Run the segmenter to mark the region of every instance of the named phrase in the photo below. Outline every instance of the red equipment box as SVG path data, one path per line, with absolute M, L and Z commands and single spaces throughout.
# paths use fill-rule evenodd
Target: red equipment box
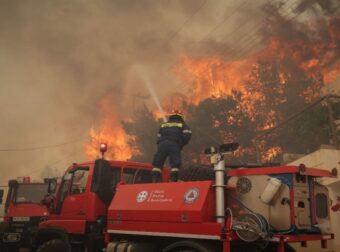
M 212 181 L 204 181 L 202 182 L 164 183 L 152 184 L 120 185 L 117 189 L 116 194 L 109 208 L 109 220 L 124 221 L 146 221 L 169 222 L 206 222 L 213 221 L 215 200 L 213 196 L 212 185 Z

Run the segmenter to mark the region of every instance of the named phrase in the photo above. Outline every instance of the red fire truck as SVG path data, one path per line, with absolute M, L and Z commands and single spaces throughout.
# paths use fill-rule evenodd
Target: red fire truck
M 215 173 L 214 180 L 167 183 L 168 173 L 163 174 L 163 183 L 150 183 L 151 164 L 101 160 L 73 165 L 66 171 L 56 196 L 53 212 L 45 222 L 40 223 L 38 232 L 35 239 L 36 252 L 79 251 L 96 252 L 100 251 L 113 252 L 225 252 L 258 251 L 289 252 L 294 250 L 288 243 L 299 243 L 305 247 L 309 241 L 320 241 L 321 247 L 327 247 L 327 241 L 334 238 L 330 232 L 329 201 L 327 188 L 318 183 L 319 177 L 333 177 L 337 175 L 336 170 L 331 172 L 312 168 L 306 168 L 305 165 L 249 168 L 245 167 L 226 171 L 224 154 L 236 149 L 238 144 L 225 144 L 217 148 L 210 148 L 205 151 L 210 157 Z
M 0 245 L 1 251 L 12 252 L 19 251 L 19 248 L 30 248 L 32 243 L 31 235 L 38 226 L 40 222 L 47 219 L 48 211 L 45 205 L 41 204 L 41 201 L 47 193 L 48 183 L 48 179 L 43 183 L 32 183 L 30 177 L 25 177 L 17 180 L 12 180 L 8 181 L 7 196 L 4 207 L 4 219 L 1 224 L 0 237 Z M 4 195 L 2 192 L 1 197 L 1 202 Z

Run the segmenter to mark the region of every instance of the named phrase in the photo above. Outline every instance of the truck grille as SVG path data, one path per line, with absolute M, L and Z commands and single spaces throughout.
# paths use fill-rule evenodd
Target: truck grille
M 38 226 L 38 224 L 45 218 L 42 216 L 39 216 L 35 217 L 30 217 L 29 221 L 25 222 L 19 221 L 13 221 L 13 218 L 10 219 L 10 227 L 15 229 L 19 228 L 20 229 L 25 229 L 31 227 Z
M 327 218 L 328 216 L 328 204 L 327 195 L 326 195 L 323 193 L 319 193 L 315 195 L 316 209 L 316 216 L 321 219 Z

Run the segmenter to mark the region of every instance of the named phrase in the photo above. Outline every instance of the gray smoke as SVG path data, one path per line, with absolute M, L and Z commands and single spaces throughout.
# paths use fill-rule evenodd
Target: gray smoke
M 159 0 L 102 0 L 94 1 L 72 0 L 25 0 L 0 0 L 0 116 L 1 120 L 0 139 L 0 149 L 13 149 L 52 145 L 77 140 L 73 144 L 33 151 L 0 151 L 0 184 L 11 178 L 28 175 L 38 178 L 47 166 L 54 174 L 56 169 L 62 172 L 70 163 L 84 160 L 83 145 L 88 136 L 88 130 L 92 125 L 97 126 L 99 121 L 97 103 L 105 94 L 112 93 L 117 111 L 121 111 L 120 118 L 128 117 L 140 105 L 154 106 L 143 83 L 129 76 L 130 67 L 136 64 L 143 66 L 161 98 L 175 91 L 181 84 L 174 74 L 173 69 L 180 52 L 185 52 L 194 56 L 217 55 L 232 58 L 239 48 L 246 46 L 245 42 L 238 44 L 255 24 L 261 27 L 261 21 L 268 14 L 263 11 L 263 4 L 268 1 L 235 1 L 175 0 L 171 1 Z M 251 39 L 261 39 L 261 30 L 252 35 Z

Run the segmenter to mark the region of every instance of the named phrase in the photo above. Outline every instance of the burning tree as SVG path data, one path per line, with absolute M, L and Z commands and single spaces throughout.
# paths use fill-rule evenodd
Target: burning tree
M 175 94 L 162 104 L 169 108 L 176 100 L 176 106 L 182 108 L 187 116 L 187 120 L 193 131 L 193 138 L 191 143 L 185 150 L 186 162 L 202 163 L 202 151 L 205 147 L 218 144 L 222 142 L 235 141 L 240 142 L 242 147 L 237 153 L 242 162 L 255 161 L 255 143 L 262 151 L 264 161 L 274 160 L 281 152 L 303 152 L 310 151 L 316 148 L 322 143 L 328 143 L 329 137 L 328 121 L 324 107 L 320 106 L 304 114 L 286 127 L 267 135 L 258 142 L 253 143 L 257 136 L 276 126 L 281 121 L 307 106 L 320 97 L 320 91 L 323 86 L 336 79 L 340 74 L 339 50 L 340 36 L 340 18 L 336 16 L 329 6 L 321 6 L 325 14 L 323 19 L 316 19 L 311 23 L 296 22 L 288 19 L 278 12 L 278 8 L 270 6 L 264 10 L 270 10 L 271 14 L 263 32 L 266 46 L 261 50 L 242 59 L 229 59 L 221 55 L 211 55 L 198 57 L 182 54 L 174 71 L 181 80 L 188 90 L 187 95 Z M 155 113 L 144 106 L 134 118 L 123 123 L 125 138 L 130 139 L 125 142 L 133 151 L 126 157 L 143 161 L 151 161 L 155 148 L 155 141 L 159 120 L 155 117 Z M 297 15 L 305 10 L 309 5 L 308 1 L 303 1 L 296 9 Z M 340 114 L 340 106 L 336 106 L 335 112 Z

